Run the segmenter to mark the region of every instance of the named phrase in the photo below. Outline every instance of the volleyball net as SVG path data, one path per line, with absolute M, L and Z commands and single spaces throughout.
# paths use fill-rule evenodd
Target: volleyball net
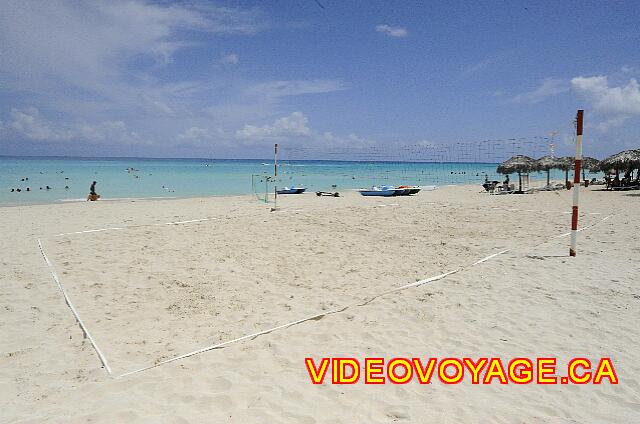
M 445 145 L 428 143 L 355 146 L 307 146 L 280 144 L 278 156 L 278 175 L 273 184 L 280 186 L 304 185 L 315 190 L 332 190 L 364 187 L 374 185 L 420 185 L 481 184 L 485 179 L 501 181 L 505 177 L 496 172 L 497 165 L 512 156 L 525 155 L 535 159 L 548 154 L 553 147 L 548 137 L 535 137 L 459 142 Z M 545 180 L 547 175 L 543 173 L 531 173 L 532 180 Z M 563 174 L 554 171 L 554 177 L 560 178 Z

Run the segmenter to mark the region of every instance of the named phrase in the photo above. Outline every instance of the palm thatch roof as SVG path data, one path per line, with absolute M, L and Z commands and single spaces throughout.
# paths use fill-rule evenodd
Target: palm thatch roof
M 600 161 L 594 158 L 585 156 L 582 160 L 582 168 L 585 169 L 589 170 L 591 172 L 596 172 L 600 170 Z
M 575 167 L 575 158 L 570 156 L 560 157 L 545 156 L 535 161 L 537 170 L 548 170 L 553 169 L 570 170 Z M 582 168 L 592 171 L 596 171 L 600 170 L 600 161 L 594 158 L 586 156 L 582 158 Z
M 558 158 L 558 169 L 561 169 L 567 171 L 574 168 L 575 162 L 575 157 L 565 156 L 563 157 Z
M 536 170 L 543 170 L 547 171 L 551 169 L 556 169 L 560 167 L 561 163 L 557 157 L 553 156 L 545 156 L 540 158 L 535 161 L 535 166 Z
M 528 172 L 536 169 L 535 166 L 535 160 L 527 156 L 521 155 L 516 156 L 512 157 L 499 165 L 497 169 L 498 173 L 506 174 Z
M 613 155 L 605 159 L 600 162 L 600 168 L 604 171 L 611 170 L 609 169 L 625 170 L 629 169 L 640 168 L 640 149 L 634 149 L 621 152 Z

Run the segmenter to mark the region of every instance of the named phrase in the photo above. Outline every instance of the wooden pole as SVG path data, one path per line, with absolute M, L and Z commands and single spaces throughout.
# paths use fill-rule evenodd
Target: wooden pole
M 576 148 L 574 174 L 573 201 L 571 227 L 571 233 L 570 256 L 575 257 L 577 252 L 577 241 L 578 219 L 579 204 L 580 184 L 580 176 L 582 157 L 583 120 L 584 110 L 578 110 L 576 120 Z

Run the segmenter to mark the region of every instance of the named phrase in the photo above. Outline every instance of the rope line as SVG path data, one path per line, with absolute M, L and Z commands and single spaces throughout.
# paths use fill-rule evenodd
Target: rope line
M 350 308 L 364 306 L 383 296 L 444 279 L 449 276 L 483 263 L 514 249 L 505 249 L 476 261 L 469 265 L 461 267 L 451 271 L 384 291 L 373 296 L 352 304 L 322 312 L 294 321 L 209 346 L 171 358 L 116 376 L 116 379 L 152 369 L 162 365 L 183 359 L 215 349 L 219 349 L 244 340 L 250 339 L 312 320 L 318 320 L 325 316 L 342 312 Z M 50 270 L 52 276 L 83 332 L 85 337 L 89 339 L 101 362 L 109 375 L 113 376 L 112 371 L 105 356 L 100 349 L 76 310 L 60 281 L 52 263 L 46 255 L 40 237 L 37 241 L 41 253 Z M 52 237 L 107 231 L 117 231 L 132 228 L 155 226 L 184 224 L 215 220 L 219 218 L 202 218 L 198 219 L 161 223 L 135 225 L 120 227 L 112 227 L 57 234 Z M 581 228 L 577 231 L 586 230 L 610 219 L 614 215 L 609 215 L 596 222 Z M 521 211 L 544 213 L 566 213 L 561 211 L 543 211 L 512 209 L 505 209 L 511 212 Z M 569 236 L 571 233 L 563 233 L 533 246 L 534 248 L 558 238 Z M 590 215 L 600 215 L 600 213 L 590 213 Z M 372 205 L 377 208 L 382 205 Z M 506 210 L 495 207 L 494 209 Z
M 135 370 L 120 375 L 115 378 L 121 378 L 142 372 L 176 361 L 216 349 L 222 348 L 234 343 L 266 334 L 312 320 L 317 320 L 325 316 L 342 312 L 351 308 L 365 306 L 377 299 L 383 296 L 444 279 L 449 276 L 483 263 L 514 249 L 505 249 L 481 259 L 469 265 L 461 267 L 451 271 L 388 290 L 368 298 L 358 303 L 353 303 L 342 307 L 319 313 L 291 322 L 244 336 L 231 340 L 206 347 L 187 353 Z M 588 226 L 582 228 L 581 230 L 591 228 L 611 218 L 614 215 L 609 215 L 601 220 Z M 557 236 L 532 246 L 534 248 L 553 240 Z M 570 235 L 569 233 L 561 235 L 562 236 Z
M 40 251 L 45 261 L 48 266 L 53 279 L 56 283 L 64 298 L 67 305 L 70 309 L 83 332 L 85 337 L 89 339 L 101 362 L 109 375 L 111 375 L 112 371 L 105 356 L 100 349 L 76 310 L 69 297 L 63 287 L 56 272 L 55 271 L 51 262 L 45 253 L 40 239 L 37 239 Z
M 132 225 L 120 227 L 111 227 L 70 232 L 55 234 L 47 237 L 60 237 L 70 235 L 82 234 L 109 231 L 118 231 L 135 228 L 169 225 L 176 225 L 209 221 L 220 219 L 216 217 L 207 217 L 209 218 L 204 218 L 189 220 L 162 223 L 144 224 Z M 564 211 L 542 210 L 523 209 L 511 208 L 503 208 L 495 206 L 490 208 L 497 211 L 518 212 L 546 213 L 555 214 L 570 214 L 571 212 Z M 388 204 L 379 204 L 373 205 L 370 207 L 374 208 L 390 206 L 402 206 L 398 203 L 392 203 Z M 581 212 L 581 215 L 602 215 L 602 212 Z M 304 209 L 287 210 L 289 209 L 282 209 L 281 212 L 302 212 Z M 437 204 L 434 202 L 428 202 L 428 204 Z

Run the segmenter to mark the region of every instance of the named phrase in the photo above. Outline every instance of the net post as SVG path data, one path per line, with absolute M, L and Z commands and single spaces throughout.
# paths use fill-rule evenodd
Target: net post
M 574 172 L 573 203 L 572 208 L 571 229 L 570 256 L 575 257 L 577 253 L 577 241 L 578 219 L 579 205 L 580 183 L 580 173 L 582 158 L 583 119 L 584 110 L 578 110 L 576 118 L 576 148 Z
M 270 210 L 272 211 L 276 211 L 277 209 L 277 186 L 278 166 L 278 162 L 277 164 L 278 156 L 278 145 L 276 142 L 274 145 L 274 207 Z

